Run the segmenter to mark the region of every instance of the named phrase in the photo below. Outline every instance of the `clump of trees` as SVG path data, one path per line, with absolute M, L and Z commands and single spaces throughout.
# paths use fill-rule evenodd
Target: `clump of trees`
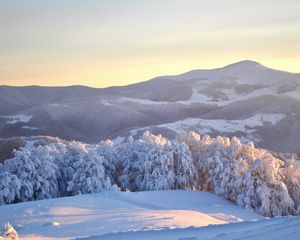
M 235 136 L 231 139 L 224 137 L 211 138 L 208 136 L 201 137 L 197 134 L 191 133 L 179 138 L 179 141 L 186 143 L 192 153 L 195 164 L 198 170 L 199 181 L 198 182 L 201 190 L 213 192 L 230 200 L 235 202 L 239 205 L 244 207 L 253 209 L 265 216 L 269 216 L 296 215 L 300 214 L 299 199 L 300 201 L 300 167 L 295 158 L 287 159 L 280 159 L 275 157 L 267 150 L 254 148 L 253 143 L 243 144 Z
M 267 150 L 255 148 L 253 143 L 243 144 L 236 138 L 201 136 L 193 131 L 181 136 L 174 140 L 168 140 L 160 135 L 156 136 L 146 131 L 140 139 L 135 140 L 131 137 L 119 144 L 115 145 L 109 140 L 97 144 L 91 145 L 73 141 L 69 142 L 56 138 L 46 138 L 27 141 L 26 145 L 13 152 L 13 157 L 0 163 L 0 204 L 5 204 L 88 193 L 93 193 L 110 190 L 122 190 L 139 191 L 177 189 L 196 189 L 213 192 L 244 207 L 253 209 L 265 216 L 300 215 L 300 166 L 292 155 L 282 156 L 277 155 Z

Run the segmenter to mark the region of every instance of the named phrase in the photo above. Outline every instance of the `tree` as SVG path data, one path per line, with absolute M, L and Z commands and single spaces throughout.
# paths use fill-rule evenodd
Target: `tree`
M 75 173 L 73 176 L 72 180 L 68 182 L 68 186 L 67 188 L 68 192 L 74 195 L 82 193 L 95 193 L 110 189 L 111 187 L 110 179 L 105 172 L 103 165 L 104 160 L 102 156 L 100 156 L 94 151 L 89 151 L 88 154 L 81 157 L 75 162 L 73 164 L 73 168 L 75 169 Z

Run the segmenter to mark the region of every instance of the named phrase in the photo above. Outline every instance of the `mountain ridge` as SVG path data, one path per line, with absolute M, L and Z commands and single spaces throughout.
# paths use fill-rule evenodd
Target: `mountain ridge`
M 147 80 L 142 81 L 126 85 L 118 86 L 112 85 L 114 86 L 102 87 L 96 87 L 85 85 L 80 84 L 68 85 L 61 86 L 57 85 L 53 86 L 39 85 L 26 85 L 18 86 L 10 85 L 4 84 L 6 85 L 0 85 L 0 88 L 4 87 L 19 88 L 37 87 L 48 88 L 59 88 L 80 87 L 84 87 L 94 89 L 103 89 L 119 87 L 124 87 L 141 83 L 157 79 L 169 78 L 170 77 L 179 76 L 194 72 L 207 71 L 221 70 L 239 67 L 244 67 L 248 68 L 255 67 L 262 67 L 270 70 L 282 72 L 292 74 L 300 75 L 300 73 L 296 72 L 292 72 L 284 70 L 276 69 L 262 64 L 257 61 L 253 60 L 245 59 L 247 60 L 242 60 L 220 67 L 204 69 L 196 69 L 188 71 L 175 75 L 164 75 L 151 78 Z
M 270 148 L 275 151 L 280 147 L 280 151 L 299 152 L 297 144 L 300 140 L 299 120 L 300 116 L 300 74 L 289 73 L 270 69 L 253 60 L 245 60 L 214 70 L 197 70 L 174 76 L 164 76 L 125 86 L 117 86 L 105 88 L 95 88 L 77 85 L 73 86 L 53 87 L 34 86 L 18 87 L 0 86 L 0 134 L 1 138 L 20 136 L 43 135 L 57 136 L 69 140 L 77 140 L 94 143 L 107 138 L 127 137 L 134 129 L 147 128 L 164 133 L 175 138 L 176 132 L 162 126 L 178 122 L 183 122 L 187 119 L 200 119 L 195 125 L 193 121 L 188 121 L 183 125 L 184 130 L 202 131 L 202 127 L 209 128 L 213 135 L 219 134 L 229 136 L 237 135 L 246 139 L 255 139 L 258 146 Z M 233 128 L 232 124 L 228 121 L 241 121 L 245 124 L 251 126 L 251 131 L 237 131 L 229 132 L 215 125 L 215 119 Z M 273 125 L 267 124 L 263 119 L 269 119 L 270 114 L 280 114 L 281 118 Z M 212 125 L 201 126 L 201 119 L 205 119 L 206 123 Z M 283 132 L 291 131 L 289 135 L 282 137 Z M 289 146 L 286 142 L 293 141 Z M 262 120 L 257 117 L 262 115 Z

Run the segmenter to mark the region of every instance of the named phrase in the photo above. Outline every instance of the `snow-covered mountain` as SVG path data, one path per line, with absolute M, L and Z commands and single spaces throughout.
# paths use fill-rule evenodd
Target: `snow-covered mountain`
M 196 70 L 176 76 L 165 76 L 152 79 L 148 81 L 121 87 L 113 87 L 102 89 L 97 89 L 80 86 L 64 87 L 12 87 L 4 86 L 0 87 L 0 137 L 39 135 L 58 136 L 67 139 L 74 139 L 89 142 L 98 142 L 102 139 L 126 136 L 131 133 L 138 135 L 147 128 L 156 133 L 162 133 L 170 138 L 175 137 L 178 132 L 192 130 L 213 135 L 238 136 L 242 139 L 255 141 L 256 145 L 282 152 L 294 152 L 299 153 L 300 131 L 300 74 L 291 73 L 270 69 L 256 62 L 247 60 L 226 66 L 222 68 L 210 70 Z

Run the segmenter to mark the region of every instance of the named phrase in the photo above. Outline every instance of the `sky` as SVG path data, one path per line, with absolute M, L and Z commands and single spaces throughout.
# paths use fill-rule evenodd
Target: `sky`
M 116 85 L 125 85 L 146 80 L 160 75 L 173 75 L 196 69 L 209 69 L 224 66 L 237 61 L 251 59 L 273 68 L 300 73 L 300 0 L 294 0 L 147 0 L 43 0 L 0 0 L 0 85 L 41 85 L 45 86 L 86 85 L 96 87 L 104 87 Z

